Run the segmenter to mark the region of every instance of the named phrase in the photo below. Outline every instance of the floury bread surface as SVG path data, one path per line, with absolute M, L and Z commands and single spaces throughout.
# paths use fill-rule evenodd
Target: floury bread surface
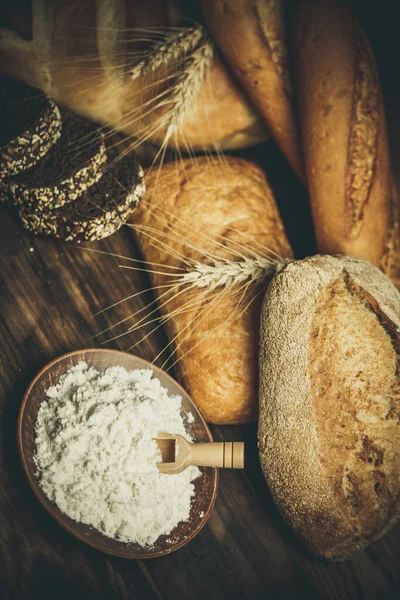
M 151 272 L 152 284 L 156 286 L 162 313 L 169 318 L 165 325 L 181 380 L 208 421 L 221 424 L 253 421 L 257 418 L 258 398 L 258 364 L 257 355 L 262 285 L 266 285 L 267 279 L 260 285 L 228 287 L 224 285 L 213 290 L 188 285 L 175 288 L 178 294 L 165 296 L 165 285 L 177 282 L 176 276 L 188 270 L 186 260 L 193 260 L 206 265 L 213 263 L 213 256 L 238 263 L 243 257 L 263 254 L 269 249 L 281 256 L 291 257 L 291 252 L 272 192 L 261 169 L 248 161 L 225 157 L 222 163 L 205 156 L 194 161 L 189 159 L 168 164 L 145 175 L 146 195 L 131 218 L 142 252 Z
M 347 257 L 316 256 L 289 264 L 276 275 L 268 288 L 262 309 L 260 348 L 260 415 L 258 433 L 261 464 L 273 496 L 288 523 L 314 553 L 338 560 L 347 558 L 384 534 L 399 518 L 400 468 L 400 391 L 399 360 L 400 294 L 378 269 L 361 260 Z

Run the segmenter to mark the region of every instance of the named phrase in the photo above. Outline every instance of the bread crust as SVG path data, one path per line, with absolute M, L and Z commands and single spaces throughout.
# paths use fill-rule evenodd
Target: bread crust
M 284 4 L 282 0 L 201 0 L 200 4 L 208 29 L 220 48 L 224 57 L 249 98 L 266 121 L 273 137 L 285 155 L 294 170 L 304 183 L 305 177 L 302 153 L 295 113 L 290 75 L 285 26 Z
M 185 267 L 184 259 L 191 259 L 206 263 L 210 261 L 206 254 L 212 253 L 221 258 L 237 259 L 237 249 L 248 255 L 268 247 L 282 256 L 291 257 L 291 252 L 272 193 L 261 169 L 247 161 L 226 156 L 223 163 L 202 156 L 194 162 L 189 159 L 164 165 L 160 171 L 154 170 L 144 177 L 147 190 L 143 200 L 131 218 L 142 253 L 148 263 L 162 264 L 165 268 L 149 270 L 180 272 L 179 268 Z M 203 289 L 186 290 L 174 298 L 169 298 L 161 310 L 166 315 L 176 312 L 165 324 L 169 339 L 176 350 L 177 366 L 179 377 L 208 421 L 221 424 L 249 422 L 256 419 L 258 406 L 258 366 L 257 355 L 261 296 L 246 308 L 247 304 L 261 288 L 250 289 L 238 308 L 239 299 L 245 288 L 241 287 L 234 295 L 220 289 L 205 294 Z M 171 278 L 159 273 L 151 273 L 153 286 L 161 286 L 171 282 Z M 188 302 L 189 310 L 181 311 Z M 159 295 L 166 289 L 159 287 Z
M 398 519 L 400 512 L 400 406 L 399 398 L 400 294 L 380 271 L 365 261 L 348 257 L 316 256 L 302 261 L 295 261 L 284 267 L 269 285 L 262 308 L 260 344 L 260 411 L 258 437 L 261 465 L 273 496 L 288 523 L 314 553 L 336 560 L 346 559 L 385 533 Z
M 163 0 L 137 0 L 133 3 L 117 0 L 32 0 L 33 40 L 25 40 L 12 31 L 0 27 L 1 71 L 40 88 L 57 102 L 88 118 L 138 138 L 144 137 L 157 144 L 164 143 L 168 128 L 161 119 L 167 112 L 174 123 L 179 111 L 182 122 L 177 129 L 177 134 L 170 137 L 167 142 L 187 151 L 187 147 L 203 150 L 219 144 L 225 149 L 234 149 L 261 142 L 269 138 L 268 130 L 236 85 L 220 60 L 213 55 L 213 45 L 207 37 L 206 43 L 198 48 L 197 58 L 200 65 L 195 65 L 193 46 L 183 44 L 178 53 L 166 60 L 165 53 L 158 53 L 159 64 L 150 66 L 146 75 L 141 72 L 135 80 L 131 74 L 141 61 L 142 52 L 149 60 L 149 43 L 144 47 L 143 36 L 148 39 L 150 32 L 145 35 L 142 31 L 162 26 L 168 34 L 168 16 Z M 195 74 L 185 82 L 184 89 L 176 99 L 174 86 L 183 69 L 183 57 L 188 58 L 190 72 Z M 154 44 L 160 41 L 160 34 L 156 30 Z M 132 29 L 131 39 L 126 33 Z
M 389 229 L 391 181 L 384 107 L 376 66 L 368 40 L 346 5 L 338 0 L 313 0 L 302 3 L 294 19 L 294 57 L 302 136 L 314 227 L 319 252 L 332 254 L 339 253 L 362 257 L 379 266 L 384 252 Z
M 390 219 L 389 217 L 390 226 L 388 231 L 385 250 L 382 256 L 380 267 L 381 269 L 398 289 L 400 291 L 400 223 L 399 219 L 400 205 L 400 199 L 396 183 L 393 180 L 392 189 L 392 193 L 390 205 Z

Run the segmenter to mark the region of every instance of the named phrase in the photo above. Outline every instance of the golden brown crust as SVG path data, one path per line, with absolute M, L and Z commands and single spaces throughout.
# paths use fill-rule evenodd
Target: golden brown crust
M 286 238 L 274 198 L 261 169 L 247 161 L 226 157 L 223 162 L 203 157 L 194 162 L 190 160 L 167 164 L 160 171 L 154 170 L 145 178 L 147 190 L 144 200 L 130 220 L 137 230 L 137 238 L 146 261 L 176 268 L 184 267 L 186 258 L 210 263 L 210 253 L 221 258 L 238 259 L 238 251 L 251 255 L 251 249 L 258 253 L 266 246 L 282 256 L 291 256 L 291 250 Z M 248 303 L 261 288 L 255 287 L 248 289 L 245 300 L 239 301 L 244 290 L 243 286 L 233 293 L 225 288 L 206 293 L 204 289 L 185 290 L 178 296 L 169 299 L 162 309 L 163 314 L 175 315 L 165 323 L 169 338 L 176 349 L 177 367 L 181 379 L 207 420 L 216 423 L 240 423 L 255 420 L 257 413 L 258 364 L 257 356 L 260 307 L 260 297 L 246 308 Z M 153 286 L 161 286 L 171 281 L 168 276 L 152 273 Z M 182 310 L 186 304 L 188 310 Z
M 382 270 L 398 289 L 400 290 L 400 245 L 399 200 L 399 196 L 396 182 L 393 182 L 390 206 L 390 227 L 388 232 L 385 250 L 382 256 L 380 267 Z
M 346 257 L 317 256 L 289 264 L 274 279 L 268 288 L 263 307 L 260 352 L 260 402 L 259 443 L 261 463 L 272 493 L 289 524 L 314 552 L 335 560 L 347 558 L 384 534 L 400 515 L 400 295 L 380 271 L 366 262 Z
M 389 224 L 389 209 L 391 180 L 384 108 L 376 66 L 368 41 L 347 7 L 337 0 L 312 0 L 302 4 L 295 18 L 294 53 L 302 135 L 314 226 L 319 251 L 333 254 L 337 252 L 364 258 L 378 266 L 384 252 Z
M 13 32 L 0 28 L 1 71 L 42 89 L 57 102 L 89 118 L 141 139 L 146 138 L 158 145 L 165 141 L 170 125 L 173 130 L 167 141 L 185 150 L 189 147 L 203 150 L 219 144 L 224 148 L 231 149 L 262 142 L 269 137 L 267 128 L 232 80 L 221 61 L 214 57 L 213 44 L 200 26 L 182 28 L 181 32 L 169 29 L 163 0 L 136 0 L 133 6 L 123 0 L 68 0 L 61 2 L 54 0 L 32 0 L 33 41 L 26 41 Z M 143 30 L 161 26 L 161 30 L 146 34 L 147 44 L 143 40 Z M 174 52 L 168 53 L 172 38 L 175 39 Z M 134 79 L 133 71 L 143 63 L 143 72 L 139 68 Z M 132 28 L 131 38 L 126 37 L 128 29 Z
M 375 65 L 367 42 L 360 30 L 359 38 L 356 42 L 353 102 L 348 147 L 346 178 L 346 198 L 345 219 L 347 236 L 351 238 L 357 238 L 362 226 L 364 214 L 364 208 L 369 200 L 376 169 L 380 120 L 379 115 L 380 106 L 379 85 Z
M 351 547 L 357 541 L 374 537 L 393 516 L 396 508 L 396 498 L 400 489 L 400 473 L 392 467 L 400 458 L 398 447 L 400 440 L 398 429 L 400 404 L 400 379 L 397 374 L 400 366 L 399 347 L 395 348 L 396 336 L 392 329 L 391 334 L 382 325 L 380 311 L 372 309 L 371 298 L 343 272 L 342 276 L 326 287 L 320 296 L 313 319 L 309 345 L 309 365 L 312 394 L 322 462 L 329 478 L 331 476 L 335 500 L 344 515 L 336 527 L 336 532 L 341 534 L 346 523 L 350 536 L 346 535 L 345 544 Z M 337 544 L 343 546 L 342 534 L 337 536 Z
M 201 6 L 207 27 L 221 50 L 223 55 L 248 96 L 267 123 L 273 137 L 280 147 L 298 176 L 304 181 L 304 168 L 290 84 L 289 64 L 285 32 L 284 6 L 282 0 L 201 0 Z

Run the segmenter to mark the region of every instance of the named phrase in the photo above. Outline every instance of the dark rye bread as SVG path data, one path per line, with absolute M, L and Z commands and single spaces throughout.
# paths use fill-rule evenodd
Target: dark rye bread
M 9 192 L 8 187 L 0 178 L 0 202 L 3 202 L 9 204 Z
M 104 137 L 98 126 L 71 113 L 62 112 L 62 134 L 60 138 L 50 151 L 32 168 L 14 177 L 9 180 L 10 195 L 15 205 L 28 205 L 36 211 L 53 209 L 58 208 L 74 200 L 100 179 L 106 160 Z
M 36 88 L 29 86 L 5 76 L 0 76 L 0 179 L 15 175 L 33 166 L 49 151 L 59 138 L 61 134 L 61 118 L 59 110 L 53 101 Z
M 64 240 L 77 242 L 98 240 L 107 237 L 117 231 L 125 222 L 144 194 L 143 170 L 132 155 L 126 155 L 118 161 L 118 153 L 115 149 L 108 152 L 109 162 L 113 167 L 105 171 L 100 180 L 85 191 L 82 196 L 60 208 L 49 211 L 39 210 L 31 210 L 25 206 L 20 209 L 20 216 L 23 227 L 28 230 L 35 233 L 53 236 Z
M 275 277 L 268 288 L 262 310 L 260 345 L 260 413 L 258 436 L 261 465 L 272 494 L 285 519 L 313 552 L 334 560 L 346 559 L 383 535 L 400 517 L 400 294 L 380 270 L 365 261 L 349 257 L 316 256 L 287 265 Z

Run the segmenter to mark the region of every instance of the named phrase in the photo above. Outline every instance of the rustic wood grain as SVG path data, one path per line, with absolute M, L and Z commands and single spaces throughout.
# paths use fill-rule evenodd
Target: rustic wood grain
M 87 547 L 67 533 L 45 512 L 32 493 L 22 471 L 16 445 L 16 422 L 24 391 L 37 372 L 51 360 L 68 351 L 100 345 L 94 335 L 107 326 L 127 316 L 146 301 L 136 298 L 96 317 L 92 315 L 109 304 L 148 286 L 145 275 L 118 268 L 118 260 L 55 241 L 30 235 L 19 228 L 12 210 L 0 207 L 0 467 L 2 477 L 0 493 L 0 599 L 28 598 L 84 598 L 181 599 L 291 598 L 303 595 L 309 598 L 396 598 L 399 588 L 400 526 L 352 561 L 331 565 L 309 555 L 285 525 L 271 499 L 258 463 L 255 426 L 212 427 L 215 440 L 245 440 L 249 458 L 244 471 L 221 471 L 218 498 L 207 525 L 192 542 L 170 556 L 143 562 L 109 557 Z M 91 248 L 139 258 L 131 232 L 126 228 L 106 241 L 90 244 Z M 136 353 L 151 361 L 166 342 L 160 329 L 137 347 Z M 124 350 L 134 342 L 134 337 L 116 339 L 109 347 Z M 143 332 L 136 332 L 134 336 L 139 339 Z
M 118 268 L 116 259 L 84 251 L 60 242 L 32 236 L 19 229 L 12 211 L 0 205 L 0 600 L 71 599 L 198 600 L 304 598 L 383 600 L 400 597 L 400 525 L 360 555 L 343 563 L 328 563 L 309 554 L 285 525 L 272 500 L 259 466 L 254 425 L 211 428 L 215 440 L 245 440 L 247 452 L 246 470 L 242 471 L 221 471 L 217 501 L 207 525 L 191 543 L 168 557 L 146 561 L 132 561 L 109 557 L 84 545 L 62 529 L 37 502 L 24 476 L 17 451 L 16 422 L 25 389 L 39 370 L 58 355 L 81 348 L 99 346 L 102 339 L 91 339 L 97 332 L 145 305 L 150 296 L 139 297 L 95 318 L 93 314 L 123 297 L 150 286 L 146 276 Z M 398 23 L 393 2 L 353 1 L 375 51 L 384 89 L 394 171 L 400 174 L 400 80 L 398 76 Z M 270 143 L 247 154 L 265 167 L 277 198 L 296 256 L 304 256 L 315 251 L 306 194 Z M 124 229 L 109 239 L 89 247 L 138 258 L 131 231 Z M 137 347 L 135 351 L 150 362 L 167 341 L 159 329 Z M 114 341 L 109 347 L 124 350 L 138 340 L 144 332 Z

